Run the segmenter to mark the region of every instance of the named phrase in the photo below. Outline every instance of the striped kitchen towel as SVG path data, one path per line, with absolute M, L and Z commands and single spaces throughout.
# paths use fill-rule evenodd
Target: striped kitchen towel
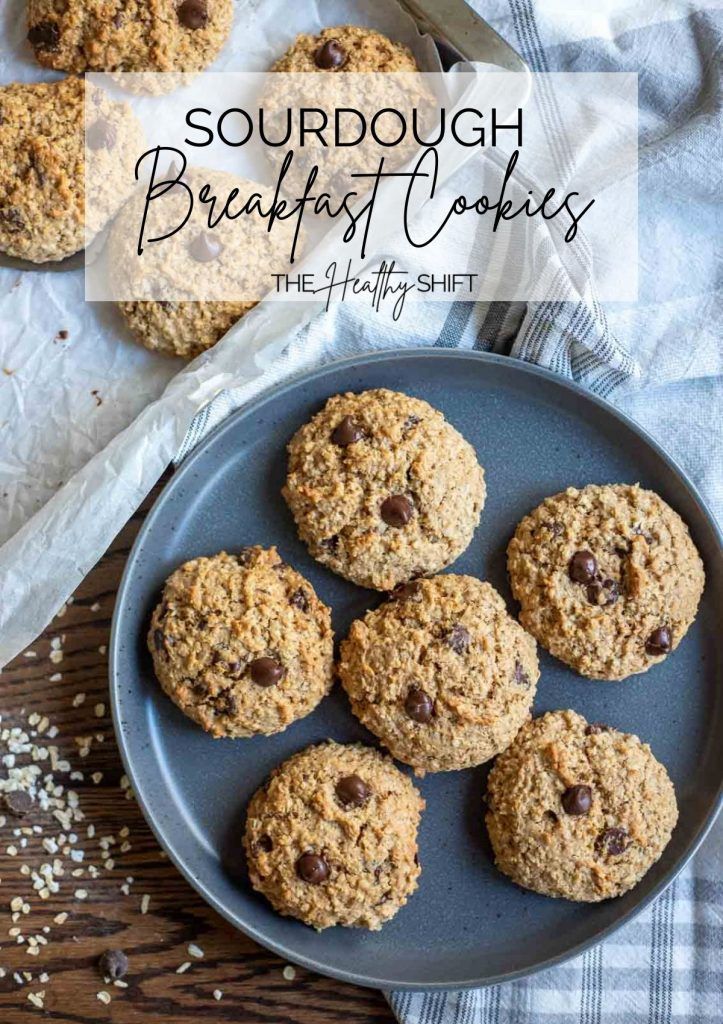
M 355 306 L 339 306 L 311 321 L 261 377 L 245 387 L 222 393 L 197 416 L 178 455 L 179 462 L 213 426 L 258 391 L 303 368 L 368 350 L 425 345 L 495 351 L 542 365 L 582 384 L 619 405 L 663 443 L 698 485 L 720 521 L 723 517 L 723 468 L 719 444 L 723 433 L 723 348 L 720 341 L 719 222 L 720 69 L 721 11 L 710 4 L 695 7 L 673 0 L 610 0 L 595 4 L 577 4 L 564 0 L 474 0 L 481 13 L 539 71 L 633 71 L 639 74 L 639 188 L 640 298 L 634 305 L 562 302 L 554 300 L 526 307 L 520 304 L 416 304 L 399 323 Z M 671 1021 L 705 1024 L 723 1020 L 723 883 L 720 876 L 723 834 L 719 823 L 691 862 L 658 900 L 609 939 L 576 959 L 526 979 L 481 990 L 444 993 L 388 993 L 390 1004 L 402 1024 L 664 1024 Z M 554 131 L 554 103 L 546 108 Z

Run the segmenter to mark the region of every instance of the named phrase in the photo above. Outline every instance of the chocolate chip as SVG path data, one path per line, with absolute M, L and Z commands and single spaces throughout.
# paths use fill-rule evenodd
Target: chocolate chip
M 406 600 L 419 593 L 420 588 L 418 584 L 413 580 L 409 582 L 400 584 L 392 590 L 389 596 L 389 600 Z
M 115 15 L 113 19 L 113 24 L 114 28 L 119 29 L 123 26 L 123 13 L 119 11 Z
M 205 232 L 200 232 L 189 244 L 188 249 L 190 255 L 196 262 L 203 263 L 213 262 L 222 252 L 224 247 L 211 233 Z
M 308 612 L 309 604 L 307 596 L 303 588 L 298 588 L 290 598 L 290 604 L 304 612 Z
M 524 670 L 522 663 L 516 659 L 514 673 L 514 680 L 516 684 L 527 688 L 532 684 L 528 675 Z
M 454 625 L 452 629 L 445 635 L 445 642 L 455 654 L 461 655 L 467 651 L 471 643 L 471 638 L 470 634 L 466 628 L 459 623 Z
M 114 981 L 123 978 L 127 973 L 129 965 L 128 959 L 126 955 L 122 950 L 116 949 L 108 949 L 100 957 L 98 961 L 99 972 L 104 978 L 108 978 Z
M 645 649 L 648 654 L 652 656 L 661 656 L 670 652 L 672 645 L 672 636 L 671 631 L 667 626 L 662 626 L 653 631 L 648 638 L 645 644 Z
M 153 634 L 154 645 L 157 651 L 163 651 L 165 647 L 165 637 L 163 633 L 160 629 L 156 629 Z
M 592 790 L 588 785 L 580 784 L 576 784 L 566 789 L 562 794 L 561 801 L 563 808 L 568 815 L 575 816 L 586 815 L 590 810 L 592 803 Z
M 248 566 L 252 561 L 254 553 L 254 549 L 251 547 L 247 547 L 242 549 L 236 556 L 238 564 L 243 567 Z
M 361 440 L 364 435 L 362 428 L 354 422 L 352 418 L 347 416 L 342 419 L 332 432 L 331 439 L 334 444 L 340 447 L 347 447 Z
M 412 517 L 413 507 L 409 499 L 402 495 L 393 495 L 384 500 L 381 506 L 380 513 L 384 522 L 391 527 L 400 528 L 406 525 Z
M 34 801 L 28 792 L 20 789 L 4 793 L 4 803 L 7 810 L 10 814 L 16 817 L 23 817 L 29 813 L 34 807 Z
M 587 600 L 591 604 L 603 607 L 613 605 L 619 599 L 619 587 L 616 581 L 611 579 L 601 580 L 598 578 L 588 585 L 587 590 Z
M 31 27 L 27 36 L 28 40 L 34 48 L 41 50 L 54 51 L 58 49 L 60 38 L 60 29 L 57 23 L 53 21 L 43 21 Z
M 405 701 L 405 709 L 408 716 L 413 720 L 422 724 L 426 724 L 430 722 L 434 713 L 434 704 L 432 698 L 424 691 L 420 688 L 416 687 L 412 687 L 407 694 Z
M 592 735 L 597 735 L 608 731 L 612 728 L 603 723 L 591 723 L 586 726 L 585 734 L 589 736 Z
M 618 855 L 625 852 L 629 844 L 630 838 L 626 830 L 618 827 L 614 827 L 606 830 L 599 834 L 595 842 L 595 850 L 599 856 L 614 855 Z
M 106 120 L 101 118 L 95 121 L 88 129 L 86 139 L 89 150 L 98 151 L 103 149 L 110 150 L 114 148 L 117 138 L 116 128 Z
M 564 526 L 561 522 L 557 521 L 552 521 L 546 524 L 547 527 L 553 535 L 553 536 L 557 537 L 561 536 L 564 532 Z
M 249 671 L 252 681 L 256 684 L 265 688 L 278 684 L 283 678 L 285 674 L 285 669 L 279 662 L 269 657 L 262 657 L 252 661 L 249 666 Z
M 337 552 L 339 545 L 339 535 L 334 535 L 334 536 L 321 540 L 321 547 L 333 553 Z
M 207 25 L 209 18 L 206 0 L 185 0 L 177 9 L 177 16 L 180 23 L 188 29 L 195 30 L 203 28 Z
M 305 853 L 300 856 L 296 863 L 296 870 L 299 877 L 304 881 L 310 884 L 320 884 L 327 880 L 329 876 L 329 867 L 326 861 L 321 855 L 310 853 Z
M 568 571 L 571 580 L 578 583 L 585 584 L 589 584 L 593 582 L 595 578 L 597 570 L 597 563 L 592 553 L 586 550 L 582 550 L 574 553 L 569 562 Z
M 371 790 L 367 785 L 358 775 L 353 774 L 342 778 L 337 783 L 335 789 L 336 796 L 344 806 L 360 807 L 367 801 L 371 794 Z
M 259 838 L 256 844 L 257 849 L 263 852 L 268 853 L 273 850 L 273 842 L 268 834 L 262 834 Z
M 331 39 L 322 45 L 317 51 L 315 55 L 315 62 L 318 68 L 327 70 L 341 67 L 346 63 L 347 57 L 346 51 L 337 39 Z
M 421 418 L 415 415 L 409 415 L 405 421 L 404 426 L 404 430 L 408 431 L 412 428 L 421 422 Z

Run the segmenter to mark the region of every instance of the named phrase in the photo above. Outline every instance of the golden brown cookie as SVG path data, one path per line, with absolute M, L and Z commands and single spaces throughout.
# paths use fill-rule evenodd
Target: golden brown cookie
M 478 523 L 485 496 L 484 475 L 472 446 L 429 403 L 397 392 L 381 389 L 333 396 L 312 420 L 300 428 L 289 444 L 289 470 L 283 494 L 295 518 L 300 535 L 314 557 L 339 574 L 363 586 L 387 591 L 414 577 L 435 573 L 449 565 L 465 550 Z
M 420 70 L 410 50 L 402 44 L 392 41 L 382 34 L 369 28 L 350 25 L 325 28 L 317 35 L 305 34 L 299 35 L 289 49 L 273 66 L 272 70 L 280 72 L 406 72 Z
M 578 901 L 594 902 L 621 895 L 636 885 L 660 857 L 671 836 L 678 814 L 673 786 L 664 767 L 654 757 L 649 746 L 636 737 L 599 724 L 588 724 L 583 717 L 570 710 L 547 713 L 523 727 L 510 747 L 498 757 L 489 776 L 486 821 L 498 868 L 521 886 L 546 895 Z
M 521 607 L 520 622 L 547 650 L 587 677 L 614 680 L 647 670 L 677 647 L 694 619 L 704 585 L 702 561 L 681 518 L 654 492 L 632 485 L 590 485 L 580 490 L 571 488 L 546 500 L 521 521 L 508 548 L 508 565 L 513 592 Z
M 158 301 L 119 302 L 119 308 L 135 339 L 148 349 L 170 356 L 176 356 L 189 360 L 216 344 L 242 316 L 255 306 L 255 302 L 175 302 Z
M 38 263 L 60 260 L 83 249 L 86 243 L 85 218 L 85 100 L 89 103 L 87 159 L 93 214 L 88 225 L 88 238 L 96 234 L 121 205 L 134 184 L 133 170 L 138 153 L 142 150 L 142 130 L 129 105 L 113 102 L 99 89 L 85 85 L 80 78 L 72 77 L 52 83 L 0 85 L 0 249 L 12 256 Z
M 270 233 L 263 217 L 243 214 L 234 220 L 223 218 L 210 231 L 207 207 L 197 197 L 206 184 L 222 203 L 234 189 L 239 189 L 239 205 L 256 193 L 269 205 L 273 193 L 268 188 L 223 171 L 194 167 L 185 169 L 178 185 L 152 201 L 145 224 L 143 257 L 137 255 L 138 238 L 145 205 L 145 191 L 141 189 L 132 196 L 115 220 L 109 235 L 108 262 L 113 283 L 112 293 L 136 340 L 151 350 L 190 359 L 212 346 L 274 286 L 273 274 L 286 271 L 293 242 L 294 225 L 288 221 L 276 224 Z M 163 237 L 171 228 L 182 224 L 189 209 L 188 188 L 194 197 L 192 212 L 184 226 L 171 237 L 158 243 L 147 240 Z M 180 172 L 174 165 L 168 169 L 168 182 L 176 180 Z M 201 296 L 208 301 L 193 301 Z
M 374 733 L 396 758 L 413 766 L 418 773 L 462 769 L 485 762 L 507 746 L 529 717 L 539 673 L 534 641 L 507 612 L 503 600 L 491 586 L 472 577 L 448 574 L 403 585 L 389 600 L 352 625 L 348 638 L 342 643 L 338 671 L 355 715 Z
M 369 175 L 383 159 L 387 171 L 406 163 L 419 148 L 411 132 L 414 119 L 419 137 L 425 137 L 434 124 L 436 103 L 409 48 L 372 29 L 350 25 L 325 28 L 317 35 L 301 34 L 272 68 L 276 74 L 269 79 L 264 91 L 263 111 L 274 128 L 273 137 L 282 138 L 289 110 L 313 109 L 324 113 L 329 125 L 339 129 L 339 143 L 332 132 L 325 146 L 312 134 L 306 136 L 302 147 L 293 140 L 288 147 L 267 147 L 267 155 L 277 176 L 288 151 L 293 152 L 293 160 L 280 186 L 292 195 L 303 194 L 311 169 L 316 175 L 312 188 L 314 196 L 327 192 L 336 206 L 349 193 L 364 194 L 371 186 L 371 180 L 354 174 Z M 360 138 L 359 118 L 347 112 L 356 110 L 367 125 L 366 137 Z M 404 119 L 409 131 L 401 138 L 400 118 Z M 346 112 L 345 116 L 337 119 L 337 111 Z
M 203 70 L 214 60 L 229 35 L 233 17 L 233 0 L 89 0 L 28 0 L 28 39 L 40 64 L 58 70 L 77 72 L 191 72 Z
M 234 555 L 223 552 L 210 558 L 197 558 L 182 565 L 167 579 L 160 602 L 153 614 L 147 641 L 157 676 L 164 690 L 180 709 L 215 737 L 239 737 L 280 732 L 292 722 L 310 713 L 333 686 L 333 639 L 329 609 L 319 600 L 310 584 L 280 558 L 275 548 L 249 547 Z
M 420 870 L 417 854 L 417 832 L 424 803 L 410 780 L 384 755 L 360 744 L 345 745 L 329 742 L 303 750 L 275 769 L 267 783 L 254 795 L 249 806 L 244 841 L 251 882 L 281 914 L 295 917 L 319 930 L 336 924 L 377 930 L 398 912 L 416 887 Z

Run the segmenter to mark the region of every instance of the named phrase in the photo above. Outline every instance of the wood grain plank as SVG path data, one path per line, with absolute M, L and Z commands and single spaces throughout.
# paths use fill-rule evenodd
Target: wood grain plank
M 162 853 L 134 801 L 123 787 L 123 771 L 110 720 L 106 653 L 115 595 L 128 551 L 154 496 L 154 491 L 75 594 L 74 599 L 28 650 L 0 673 L 1 750 L 8 754 L 7 731 L 14 726 L 37 732 L 28 722 L 47 717 L 50 723 L 43 735 L 29 736 L 32 744 L 57 747 L 57 756 L 84 777 L 71 780 L 67 773 L 55 773 L 55 781 L 76 792 L 83 819 L 71 827 L 78 840 L 71 844 L 59 822 L 38 807 L 25 819 L 8 817 L 0 829 L 0 968 L 0 1021 L 4 1024 L 22 1024 L 40 1018 L 68 1024 L 196 1024 L 200 1015 L 211 1024 L 226 1022 L 257 1024 L 389 1024 L 394 1018 L 380 993 L 345 985 L 297 968 L 289 978 L 288 965 L 232 928 L 205 904 Z M 59 891 L 42 900 L 26 873 L 54 860 L 42 841 L 66 835 L 65 847 L 84 851 L 82 864 L 61 856 L 65 874 L 57 879 Z M 104 984 L 96 966 L 99 955 L 111 946 L 125 949 L 131 963 L 125 990 Z M 8 931 L 17 927 L 25 937 L 40 935 L 47 941 L 36 957 Z M 31 909 L 14 920 L 9 903 L 20 895 Z M 43 1010 L 28 1002 L 28 993 L 44 991 Z M 193 942 L 204 951 L 203 959 L 193 959 L 186 948 Z M 112 1001 L 106 1006 L 96 998 L 99 991 L 108 991 Z M 19 984 L 14 974 L 27 971 L 31 981 Z M 140 911 L 143 895 L 150 897 L 147 914 Z M 52 652 L 61 639 L 62 661 Z M 82 901 L 73 894 L 83 888 L 89 895 Z M 188 960 L 192 964 L 184 974 L 175 973 Z M 54 922 L 61 912 L 69 916 L 61 925 Z M 16 764 L 30 760 L 30 754 L 19 754 Z M 83 869 L 84 875 L 74 879 L 69 871 Z M 215 989 L 224 993 L 220 1002 L 213 997 Z M 37 762 L 44 773 L 49 761 Z M 0 778 L 10 771 L 5 763 Z

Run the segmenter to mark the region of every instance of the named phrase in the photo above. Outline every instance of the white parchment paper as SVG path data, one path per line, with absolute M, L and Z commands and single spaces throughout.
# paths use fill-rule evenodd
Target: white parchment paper
M 241 385 L 260 376 L 283 350 L 288 339 L 323 306 L 311 303 L 258 306 L 217 346 L 190 366 L 148 352 L 132 342 L 112 305 L 84 303 L 83 272 L 16 271 L 0 268 L 0 659 L 0 668 L 36 637 L 96 562 L 176 454 L 195 413 L 222 389 Z M 299 32 L 345 23 L 370 25 L 410 46 L 424 70 L 441 70 L 434 45 L 395 4 L 382 0 L 320 0 L 290 3 L 285 0 L 237 1 L 233 35 L 212 70 L 266 70 Z M 59 77 L 36 66 L 26 41 L 25 0 L 5 0 L 0 7 L 0 82 L 39 81 Z

